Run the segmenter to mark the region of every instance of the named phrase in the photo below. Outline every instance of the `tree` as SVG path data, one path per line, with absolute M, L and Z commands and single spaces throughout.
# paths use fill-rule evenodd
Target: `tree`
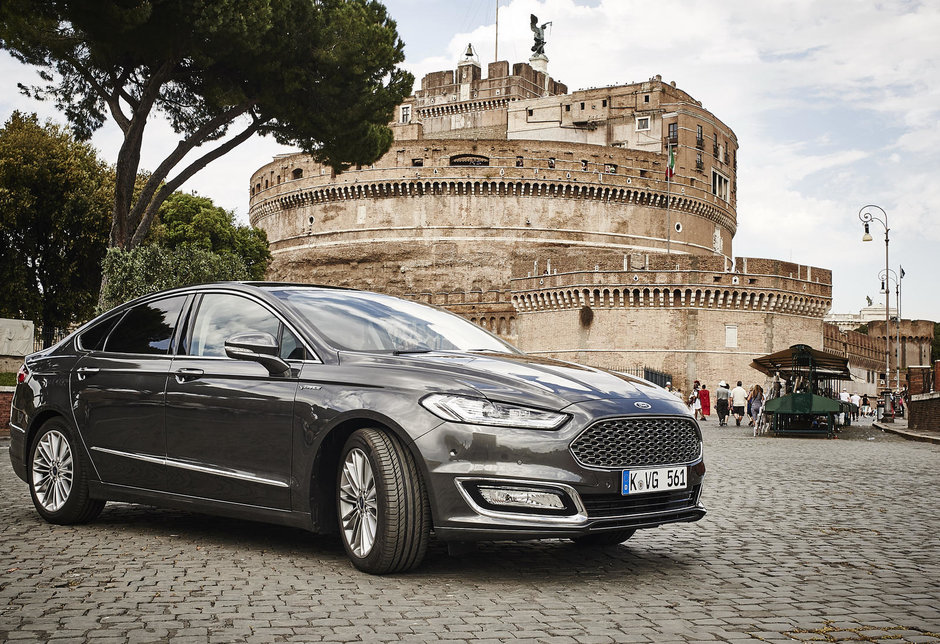
M 101 274 L 100 265 L 107 246 L 112 192 L 109 168 L 98 158 L 92 146 L 75 141 L 67 130 L 50 123 L 41 126 L 36 116 L 14 112 L 0 131 L 0 317 L 29 318 L 42 327 L 43 346 L 51 345 L 55 330 L 86 319 L 92 314 L 98 295 Z
M 20 89 L 36 98 L 51 98 L 66 115 L 76 135 L 85 140 L 111 116 L 125 136 L 116 163 L 110 244 L 130 250 L 143 242 L 162 202 L 200 169 L 257 133 L 272 135 L 278 142 L 295 145 L 336 170 L 377 160 L 389 147 L 393 136 L 387 126 L 394 108 L 410 92 L 414 77 L 396 66 L 404 59 L 402 43 L 384 6 L 374 0 L 128 0 L 118 3 L 74 0 L 4 0 L 0 5 L 0 45 L 24 63 L 39 67 L 45 85 Z M 159 164 L 138 197 L 134 195 L 146 122 L 161 111 L 181 138 L 175 149 Z
M 266 233 L 262 230 L 246 226 L 237 225 L 233 213 L 213 204 L 210 198 L 176 192 L 163 203 L 147 241 L 161 245 L 171 250 L 187 244 L 221 255 L 232 254 L 241 259 L 247 270 L 247 279 L 259 280 L 263 279 L 270 257 Z M 220 276 L 213 279 L 234 279 Z
M 251 279 L 250 271 L 242 259 L 233 253 L 218 254 L 190 243 L 184 243 L 172 249 L 159 244 L 147 244 L 128 250 L 113 247 L 109 249 L 103 263 L 103 270 L 108 279 L 103 280 L 100 304 L 102 312 L 119 304 L 151 292 L 176 287 L 209 282 Z

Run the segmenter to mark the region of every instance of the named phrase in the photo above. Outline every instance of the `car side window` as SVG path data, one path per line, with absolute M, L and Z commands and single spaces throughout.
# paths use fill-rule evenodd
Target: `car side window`
M 80 348 L 87 351 L 102 351 L 104 343 L 109 333 L 114 327 L 117 322 L 121 319 L 121 315 L 116 315 L 96 324 L 80 334 L 78 339 Z
M 171 339 L 187 296 L 178 296 L 135 306 L 127 312 L 107 338 L 104 348 L 105 352 L 144 354 L 168 354 Z
M 194 320 L 188 350 L 189 355 L 203 357 L 225 357 L 224 341 L 234 335 L 247 332 L 267 332 L 277 339 L 280 328 L 280 321 L 268 310 L 253 300 L 234 295 L 219 293 L 211 293 L 203 296 Z
M 302 360 L 306 359 L 306 351 L 302 344 L 285 325 L 282 329 L 282 336 L 280 344 L 280 348 L 279 357 L 284 360 Z

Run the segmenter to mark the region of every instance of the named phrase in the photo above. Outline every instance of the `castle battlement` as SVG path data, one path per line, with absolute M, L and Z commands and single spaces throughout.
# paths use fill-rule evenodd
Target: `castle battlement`
M 680 308 L 717 309 L 800 315 L 820 319 L 831 307 L 831 274 L 828 270 L 757 258 L 738 258 L 733 268 L 720 257 L 657 256 L 624 257 L 624 265 L 635 264 L 624 270 L 557 272 L 546 261 L 546 272 L 513 279 L 511 302 L 517 311 L 546 311 L 587 307 L 596 308 Z M 748 263 L 759 271 L 747 272 Z

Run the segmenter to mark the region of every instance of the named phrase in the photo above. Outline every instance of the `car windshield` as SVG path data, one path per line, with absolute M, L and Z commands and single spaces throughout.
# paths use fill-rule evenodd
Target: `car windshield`
M 319 290 L 299 287 L 268 288 L 270 293 L 289 304 L 312 324 L 325 340 L 338 349 L 365 352 L 385 351 L 397 353 L 418 353 L 432 351 L 480 351 L 506 353 L 518 353 L 513 347 L 487 331 L 454 314 L 441 310 L 391 296 L 368 292 Z

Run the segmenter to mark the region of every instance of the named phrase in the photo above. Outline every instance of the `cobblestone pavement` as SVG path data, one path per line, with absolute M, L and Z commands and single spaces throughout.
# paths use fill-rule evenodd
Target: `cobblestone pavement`
M 708 516 L 703 521 L 639 532 L 627 545 L 589 551 L 563 541 L 485 544 L 472 554 L 452 558 L 436 543 L 420 570 L 401 576 L 371 577 L 352 569 L 338 542 L 293 529 L 113 503 L 94 524 L 74 527 L 51 526 L 40 520 L 8 461 L 8 440 L 0 444 L 0 640 L 113 642 L 176 641 L 533 641 L 537 642 L 798 641 L 940 642 L 940 446 L 907 441 L 866 426 L 844 430 L 839 440 L 754 437 L 745 427 L 720 428 L 714 420 L 705 424 Z

